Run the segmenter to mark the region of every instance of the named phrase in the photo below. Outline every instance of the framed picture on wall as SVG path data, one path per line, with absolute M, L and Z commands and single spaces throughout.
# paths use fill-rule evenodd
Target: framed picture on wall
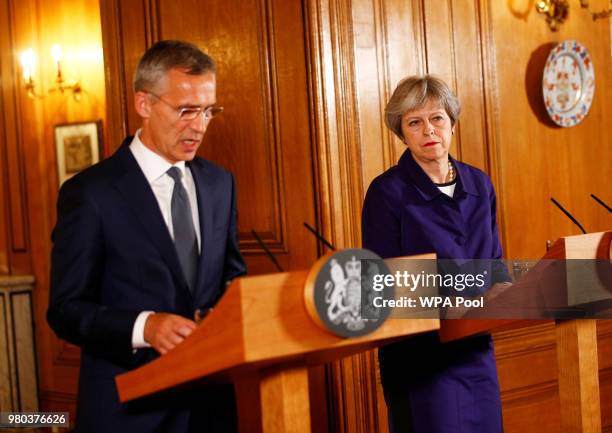
M 96 163 L 100 160 L 101 150 L 101 120 L 93 121 L 55 125 L 55 130 L 56 153 L 59 187 L 65 181 L 80 171 Z

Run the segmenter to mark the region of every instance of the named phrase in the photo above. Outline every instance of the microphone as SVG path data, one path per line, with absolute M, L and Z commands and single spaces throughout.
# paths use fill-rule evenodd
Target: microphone
M 591 197 L 606 209 L 608 210 L 608 212 L 612 213 L 612 208 L 610 207 L 606 204 L 603 201 L 593 194 L 590 194 Z
M 308 223 L 304 222 L 303 225 L 319 240 L 324 243 L 327 247 L 333 251 L 335 251 L 335 247 L 321 235 L 318 231 L 308 224 Z
M 550 200 L 568 217 L 574 224 L 578 226 L 583 233 L 586 234 L 586 232 L 582 225 L 559 203 L 553 198 L 551 196 Z
M 259 236 L 256 231 L 252 229 L 251 232 L 255 238 L 260 247 L 264 250 L 267 255 L 274 264 L 279 272 L 284 272 L 283 268 L 282 267 L 278 262 L 275 256 L 274 255 L 268 248 Z

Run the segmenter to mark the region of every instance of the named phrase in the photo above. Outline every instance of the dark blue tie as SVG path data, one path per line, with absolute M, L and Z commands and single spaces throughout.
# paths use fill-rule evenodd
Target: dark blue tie
M 190 204 L 187 193 L 181 181 L 182 173 L 178 167 L 172 167 L 166 172 L 174 181 L 174 186 L 171 201 L 171 212 L 174 237 L 174 242 L 180 263 L 190 290 L 193 292 L 196 284 L 198 259 L 199 255 L 196 233 L 194 227 Z

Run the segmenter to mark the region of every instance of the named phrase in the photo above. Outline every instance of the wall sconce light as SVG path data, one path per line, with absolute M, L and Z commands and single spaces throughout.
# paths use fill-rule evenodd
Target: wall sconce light
M 45 93 L 41 94 L 36 91 L 36 84 L 33 78 L 36 64 L 36 53 L 31 49 L 26 50 L 20 54 L 20 61 L 27 95 L 31 98 L 44 98 L 47 94 L 58 91 L 62 94 L 67 91 L 71 91 L 75 101 L 81 101 L 82 89 L 79 81 L 75 80 L 68 82 L 64 79 L 62 68 L 63 51 L 60 45 L 56 44 L 51 47 L 51 55 L 56 66 L 56 73 L 55 86 L 51 88 Z
M 551 31 L 557 31 L 559 25 L 565 21 L 569 12 L 569 4 L 567 0 L 538 0 L 535 6 L 537 12 L 544 15 Z M 594 20 L 608 17 L 612 15 L 612 0 L 609 0 L 609 5 L 607 10 L 603 10 L 599 12 L 592 12 L 589 7 L 589 0 L 580 0 L 580 6 L 587 9 L 591 14 Z
M 535 6 L 538 13 L 545 15 L 546 21 L 551 31 L 557 31 L 559 25 L 565 21 L 568 15 L 569 5 L 566 0 L 541 0 L 536 2 Z

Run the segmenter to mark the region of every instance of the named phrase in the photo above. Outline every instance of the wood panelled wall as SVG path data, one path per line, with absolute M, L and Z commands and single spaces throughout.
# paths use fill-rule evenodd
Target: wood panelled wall
M 487 171 L 492 177 L 497 190 L 501 229 L 506 258 L 537 258 L 543 254 L 546 240 L 580 232 L 548 199 L 553 195 L 569 208 L 589 231 L 601 231 L 612 227 L 609 215 L 588 196 L 593 193 L 612 202 L 610 122 L 605 121 L 610 115 L 609 95 L 611 87 L 610 20 L 593 21 L 588 13 L 577 4 L 571 8 L 569 18 L 558 33 L 551 32 L 530 1 L 471 1 L 465 0 L 411 1 L 368 1 L 354 0 L 355 65 L 359 112 L 360 147 L 362 151 L 361 177 L 364 189 L 374 176 L 395 163 L 403 149 L 402 144 L 385 130 L 380 117 L 385 103 L 398 80 L 413 73 L 433 73 L 452 83 L 462 103 L 462 111 L 452 152 L 460 159 Z M 557 128 L 548 121 L 541 95 L 541 73 L 552 44 L 565 39 L 577 39 L 587 46 L 593 58 L 597 80 L 596 96 L 590 113 L 581 124 L 573 128 Z M 593 9 L 604 8 L 606 2 L 590 2 Z
M 76 387 L 78 351 L 54 338 L 43 320 L 48 292 L 49 249 L 57 187 L 52 131 L 53 123 L 104 118 L 106 156 L 139 124 L 132 108 L 130 82 L 138 58 L 147 46 L 162 38 L 185 38 L 209 51 L 219 62 L 218 97 L 226 110 L 207 135 L 201 154 L 231 168 L 238 178 L 241 242 L 252 273 L 273 271 L 249 232 L 255 228 L 278 254 L 285 269 L 306 268 L 323 251 L 301 227 L 303 220 L 313 223 L 338 247 L 359 246 L 361 202 L 371 179 L 397 162 L 404 146 L 383 127 L 383 109 L 396 83 L 407 74 L 436 73 L 453 85 L 463 105 L 452 154 L 488 172 L 496 185 L 501 233 L 507 258 L 537 258 L 544 253 L 545 240 L 578 232 L 547 200 L 553 195 L 569 207 L 589 231 L 612 229 L 610 217 L 588 197 L 591 192 L 612 203 L 611 112 L 611 21 L 593 21 L 577 0 L 570 0 L 570 16 L 558 33 L 552 33 L 535 10 L 533 0 L 240 0 L 100 0 L 109 116 L 105 116 L 101 66 L 88 72 L 84 87 L 94 95 L 77 106 L 67 98 L 30 101 L 19 84 L 15 52 L 29 45 L 47 53 L 56 36 L 65 47 L 80 41 L 99 41 L 98 2 L 2 0 L 0 8 L 0 40 L 1 103 L 0 176 L 0 273 L 33 272 L 37 279 L 35 299 L 42 406 L 45 410 L 72 407 Z M 559 431 L 559 415 L 556 360 L 552 326 L 541 326 L 495 335 L 506 432 Z M 312 384 L 322 398 L 317 403 L 316 432 L 386 432 L 386 414 L 377 376 L 375 352 L 368 352 L 313 371 Z M 556 128 L 547 121 L 540 94 L 541 71 L 551 45 L 562 39 L 578 39 L 591 51 L 598 86 L 590 114 L 578 127 L 567 129 Z M 598 322 L 603 425 L 612 430 L 612 324 Z M 592 9 L 605 8 L 606 0 L 591 0 Z
M 25 1 L 3 0 L 0 4 L 0 105 L 0 197 L 2 204 L 0 211 L 0 274 L 33 274 L 36 279 L 33 301 L 37 348 L 41 407 L 45 410 L 69 410 L 73 412 L 78 373 L 78 349 L 56 338 L 47 325 L 45 315 L 48 302 L 50 240 L 52 228 L 55 222 L 55 204 L 59 187 L 58 182 L 54 133 L 54 125 L 100 119 L 105 125 L 106 109 L 100 14 L 97 0 L 73 1 L 69 0 Z M 55 71 L 49 48 L 56 43 L 61 44 L 64 54 L 63 71 L 67 80 L 79 78 L 83 88 L 82 101 L 76 102 L 69 93 L 54 92 L 41 99 L 29 99 L 24 89 L 18 53 L 30 47 L 38 54 L 34 78 L 37 84 L 37 92 L 43 93 L 54 85 Z M 107 133 L 103 131 L 103 143 L 107 143 Z
M 612 62 L 610 46 L 610 19 L 593 21 L 589 13 L 573 3 L 568 20 L 556 34 L 550 32 L 534 11 L 517 19 L 518 1 L 513 10 L 499 2 L 491 2 L 487 17 L 493 25 L 489 34 L 489 42 L 495 51 L 491 66 L 496 85 L 491 87 L 494 115 L 491 147 L 498 161 L 495 167 L 498 193 L 505 223 L 503 233 L 507 257 L 540 257 L 545 240 L 581 232 L 561 212 L 550 204 L 549 197 L 554 196 L 569 209 L 588 231 L 601 231 L 612 227 L 609 214 L 588 196 L 591 192 L 612 203 L 612 154 L 611 137 L 612 125 L 608 120 L 612 114 Z M 559 128 L 552 126 L 546 117 L 541 98 L 540 74 L 551 44 L 567 39 L 577 39 L 591 52 L 596 78 L 596 93 L 590 113 L 581 124 L 573 128 Z M 607 8 L 607 2 L 591 1 L 591 9 L 596 10 Z

